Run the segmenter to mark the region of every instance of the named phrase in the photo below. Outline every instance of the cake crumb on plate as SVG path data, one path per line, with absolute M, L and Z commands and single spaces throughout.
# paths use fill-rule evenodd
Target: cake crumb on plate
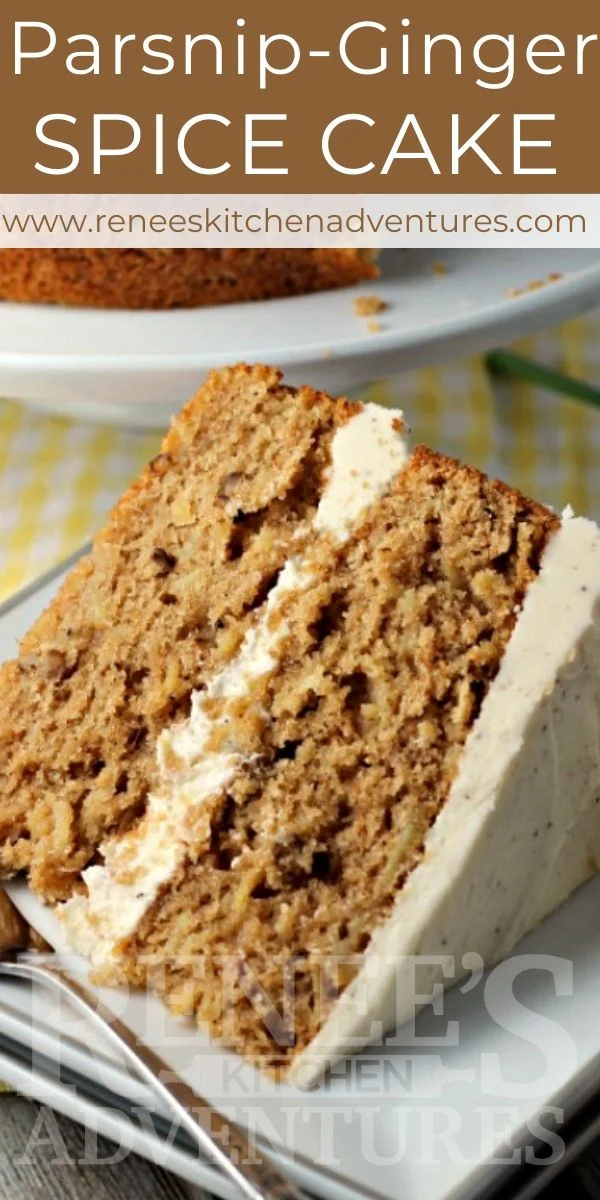
M 382 298 L 375 294 L 359 296 L 353 300 L 353 306 L 355 314 L 360 317 L 369 317 L 384 311 L 389 307 L 388 303 Z

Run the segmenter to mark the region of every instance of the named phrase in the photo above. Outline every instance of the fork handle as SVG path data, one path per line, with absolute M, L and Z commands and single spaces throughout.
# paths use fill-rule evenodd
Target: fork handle
M 236 1186 L 241 1195 L 250 1200 L 305 1200 L 304 1194 L 286 1177 L 272 1160 L 264 1156 L 253 1146 L 241 1128 L 204 1100 L 151 1049 L 138 1041 L 128 1027 L 100 1001 L 90 995 L 82 984 L 63 968 L 20 961 L 14 963 L 0 962 L 0 973 L 36 981 L 59 994 L 67 995 L 74 1008 L 84 1014 L 119 1051 L 123 1057 L 166 1104 L 203 1152 Z

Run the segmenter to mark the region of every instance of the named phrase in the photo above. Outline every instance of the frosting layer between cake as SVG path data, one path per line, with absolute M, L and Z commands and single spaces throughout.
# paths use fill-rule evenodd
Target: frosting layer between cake
M 187 855 L 192 827 L 197 837 L 204 801 L 224 790 L 249 759 L 228 733 L 227 703 L 248 695 L 254 680 L 274 669 L 286 638 L 285 597 L 304 588 L 311 580 L 310 536 L 324 536 L 342 544 L 367 508 L 384 492 L 409 458 L 399 413 L 368 404 L 335 432 L 330 473 L 304 551 L 287 562 L 269 596 L 259 622 L 248 632 L 236 657 L 203 691 L 194 693 L 189 719 L 164 731 L 157 744 L 159 787 L 150 797 L 145 817 L 132 833 L 105 842 L 100 849 L 105 861 L 82 872 L 88 894 L 76 896 L 58 909 L 70 941 L 98 967 L 106 967 L 118 959 L 118 947 L 131 935 L 159 894 L 168 885 Z M 210 711 L 215 702 L 222 702 L 222 712 L 215 718 Z M 215 737 L 219 740 L 218 748 L 212 748 Z

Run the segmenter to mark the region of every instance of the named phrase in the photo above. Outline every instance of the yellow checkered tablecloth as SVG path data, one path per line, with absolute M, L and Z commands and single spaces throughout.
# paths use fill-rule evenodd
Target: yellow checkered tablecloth
M 414 439 L 452 454 L 518 486 L 521 490 L 559 509 L 570 503 L 577 512 L 600 518 L 600 413 L 580 402 L 555 396 L 524 383 L 492 383 L 480 358 L 445 367 L 425 369 L 368 388 L 369 398 L 399 405 L 405 411 Z M 0 600 L 7 597 L 81 545 L 100 526 L 108 509 L 158 446 L 160 435 L 70 421 L 41 415 L 9 401 L 0 401 Z M 524 352 L 573 376 L 586 378 L 600 385 L 600 311 L 527 341 L 518 347 Z

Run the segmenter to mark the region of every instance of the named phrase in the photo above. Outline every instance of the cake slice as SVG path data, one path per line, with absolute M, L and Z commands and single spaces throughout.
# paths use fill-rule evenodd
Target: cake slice
M 178 307 L 195 307 L 289 296 L 349 286 L 377 276 L 377 252 L 365 249 L 337 248 L 280 249 L 274 248 L 123 249 L 83 247 L 75 249 L 0 249 L 0 299 L 24 302 L 53 303 L 74 306 L 137 309 L 168 309 Z
M 25 640 L 18 660 L 4 667 L 0 687 L 0 859 L 5 874 L 26 870 L 39 896 L 56 907 L 74 946 L 88 956 L 99 979 L 149 986 L 260 1066 L 312 1085 L 333 1060 L 407 1019 L 424 990 L 423 963 L 416 986 L 413 959 L 425 955 L 429 987 L 459 978 L 473 952 L 494 963 L 595 870 L 600 852 L 600 531 L 589 521 L 556 515 L 500 483 L 428 449 L 409 450 L 398 413 L 283 387 L 277 371 L 239 367 L 214 375 L 177 419 L 160 455 L 116 509 L 106 530 Z

